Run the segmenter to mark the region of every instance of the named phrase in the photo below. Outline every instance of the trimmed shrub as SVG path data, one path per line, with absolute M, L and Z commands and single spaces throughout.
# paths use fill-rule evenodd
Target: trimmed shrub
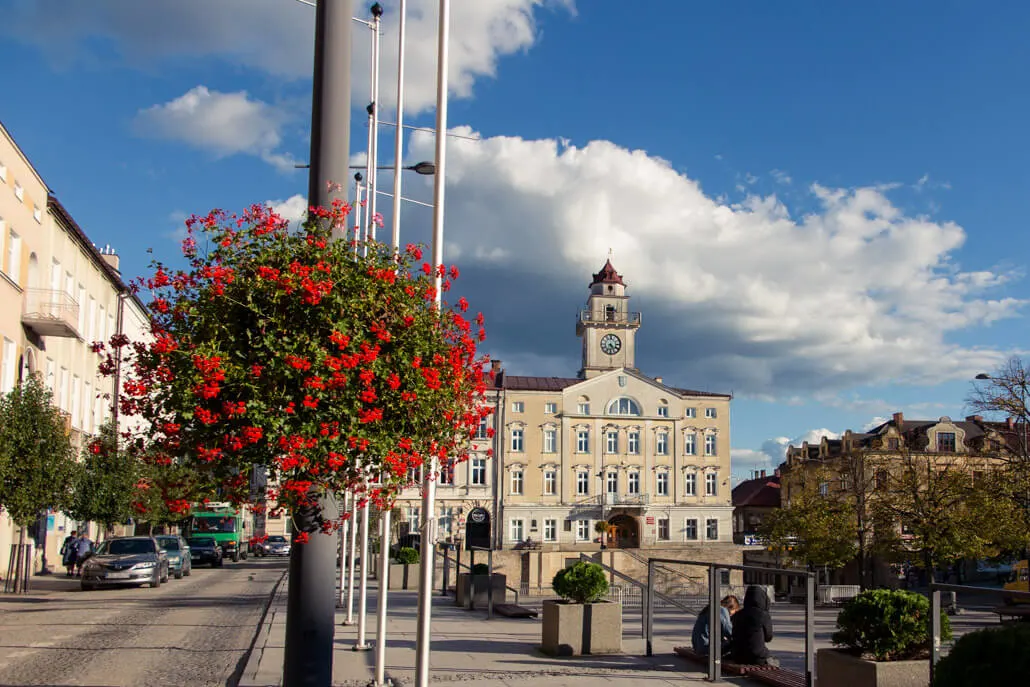
M 487 575 L 490 573 L 489 566 L 486 564 L 479 563 L 472 566 L 471 571 L 471 575 Z
M 929 599 L 920 594 L 903 590 L 878 589 L 865 591 L 847 602 L 837 618 L 837 630 L 832 637 L 832 644 L 845 647 L 860 655 L 869 655 L 877 661 L 909 660 L 926 656 L 929 651 L 932 633 Z M 942 611 L 941 618 L 942 640 L 952 638 L 949 618 Z
M 1024 684 L 1030 674 L 1030 623 L 1019 623 L 993 628 L 987 628 L 968 633 L 959 638 L 949 654 L 936 665 L 933 687 L 980 687 L 986 685 L 1011 685 Z
M 420 560 L 420 556 L 418 551 L 411 547 L 400 547 L 395 555 L 395 561 L 400 564 L 417 564 Z
M 559 596 L 575 603 L 592 603 L 604 597 L 608 593 L 609 584 L 602 568 L 596 564 L 581 561 L 572 566 L 561 570 L 552 579 L 552 587 Z

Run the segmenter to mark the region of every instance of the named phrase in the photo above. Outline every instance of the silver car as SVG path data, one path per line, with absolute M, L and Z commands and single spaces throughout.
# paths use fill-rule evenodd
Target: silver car
M 92 590 L 99 586 L 118 585 L 138 585 L 149 584 L 153 589 L 169 579 L 169 566 L 168 555 L 151 536 L 137 536 L 110 539 L 100 544 L 95 553 L 86 560 L 83 566 L 81 576 L 81 586 L 83 590 Z

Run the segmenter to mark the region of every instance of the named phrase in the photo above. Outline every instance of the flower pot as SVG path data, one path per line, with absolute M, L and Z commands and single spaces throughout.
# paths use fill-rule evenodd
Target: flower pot
M 573 656 L 589 654 L 613 654 L 622 652 L 622 604 L 617 602 L 597 602 L 589 604 L 577 604 L 559 600 L 544 600 L 543 605 L 542 632 L 542 651 L 553 656 Z
M 473 607 L 477 609 L 485 609 L 488 604 L 488 575 L 472 575 L 468 573 L 460 573 L 457 580 L 455 599 L 456 605 L 460 607 L 468 607 L 471 594 Z M 490 576 L 493 589 L 493 604 L 500 604 L 505 602 L 506 586 L 506 575 L 496 573 Z
M 413 590 L 418 588 L 418 582 L 420 574 L 420 563 L 408 564 L 403 564 L 391 563 L 389 572 L 388 589 L 393 590 Z
M 835 649 L 818 649 L 816 660 L 816 674 L 820 684 L 829 685 L 846 685 L 850 687 L 927 687 L 929 683 L 929 659 L 878 662 L 861 658 L 843 650 Z

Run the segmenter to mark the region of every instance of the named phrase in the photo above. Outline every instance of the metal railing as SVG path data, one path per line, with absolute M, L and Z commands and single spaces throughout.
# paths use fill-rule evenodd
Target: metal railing
M 637 324 L 641 323 L 641 312 L 599 311 L 581 310 L 579 314 L 579 322 L 583 323 L 602 322 Z
M 602 503 L 607 506 L 624 505 L 648 505 L 649 501 L 649 494 L 628 494 L 606 493 L 601 496 Z
M 1030 602 L 1030 591 L 1019 591 L 931 582 L 929 586 L 931 601 L 932 640 L 930 658 L 930 684 L 933 684 L 936 665 L 940 658 L 942 643 L 941 636 L 942 632 L 941 615 L 942 608 L 941 597 L 941 592 L 949 592 L 978 595 L 1025 600 Z
M 493 591 L 492 576 L 493 572 L 492 557 L 492 549 L 478 548 L 470 548 L 470 564 L 466 565 L 460 560 L 460 552 L 456 551 L 454 562 L 457 572 L 463 568 L 471 574 L 474 564 L 474 555 L 476 551 L 486 551 L 488 555 L 488 574 L 492 580 L 488 583 L 487 600 L 487 619 L 492 619 L 493 613 Z M 441 585 L 441 595 L 446 597 L 448 584 L 450 559 L 448 553 L 450 548 L 443 548 L 444 559 L 443 564 L 443 573 Z M 513 592 L 515 605 L 519 605 L 520 591 L 506 583 L 505 590 Z M 474 587 L 470 589 L 468 610 L 475 610 L 474 603 Z
M 648 558 L 647 606 L 645 610 L 646 624 L 646 656 L 653 656 L 653 623 L 655 598 L 663 596 L 654 591 L 655 571 L 658 564 L 688 565 L 708 568 L 709 590 L 709 635 L 708 680 L 717 683 L 721 678 L 721 632 L 717 631 L 721 624 L 720 614 L 721 572 L 725 570 L 756 571 L 760 570 L 787 576 L 804 578 L 806 583 L 805 632 L 805 687 L 813 687 L 815 672 L 815 647 L 814 634 L 816 573 L 795 569 L 763 568 L 759 566 L 751 566 L 670 559 Z
M 24 314 L 28 315 L 61 320 L 76 323 L 78 318 L 79 304 L 73 297 L 61 290 L 31 288 L 26 290 L 25 297 Z

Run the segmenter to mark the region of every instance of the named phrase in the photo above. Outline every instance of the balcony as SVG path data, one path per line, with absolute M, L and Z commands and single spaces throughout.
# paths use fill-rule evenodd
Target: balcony
M 641 312 L 621 312 L 612 310 L 604 311 L 598 311 L 582 310 L 579 314 L 578 322 L 581 324 L 586 323 L 604 323 L 638 325 L 641 323 Z
M 23 325 L 32 329 L 40 336 L 46 336 L 70 338 L 81 338 L 77 328 L 80 306 L 72 297 L 63 291 L 44 289 L 27 289 L 25 296 L 25 304 L 21 320 Z
M 646 506 L 649 502 L 649 494 L 623 494 L 607 493 L 603 495 L 603 502 L 605 506 Z

